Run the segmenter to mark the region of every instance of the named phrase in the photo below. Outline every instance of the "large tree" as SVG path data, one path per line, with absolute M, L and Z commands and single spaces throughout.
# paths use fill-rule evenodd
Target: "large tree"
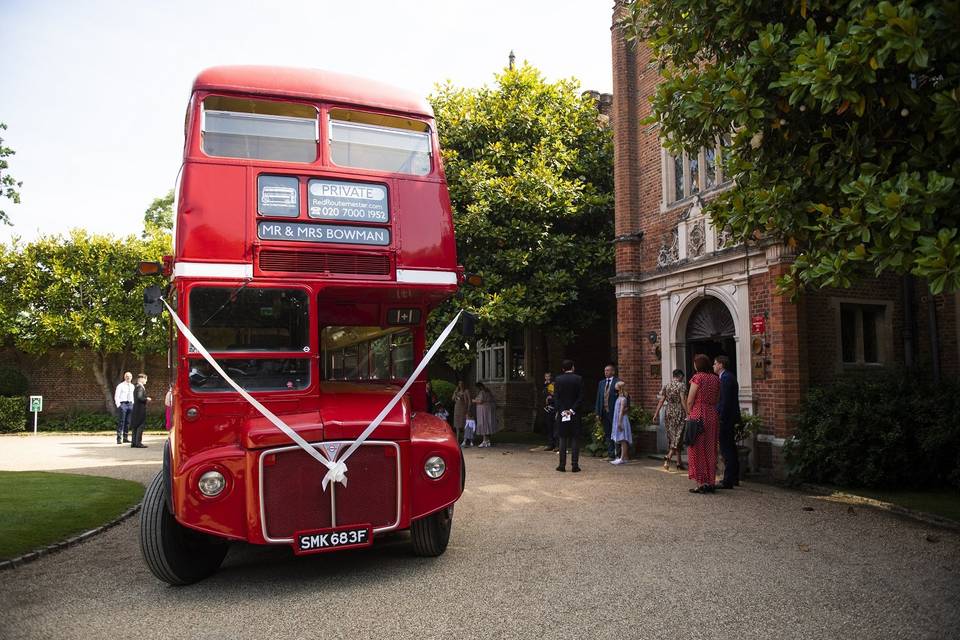
M 667 149 L 676 152 L 710 146 L 723 136 L 734 133 L 724 162 L 725 174 L 735 177 L 736 186 L 709 204 L 708 211 L 740 239 L 769 236 L 797 248 L 798 258 L 780 286 L 795 293 L 805 286 L 848 286 L 865 274 L 911 273 L 927 280 L 933 292 L 960 290 L 960 36 L 960 2 L 948 1 L 795 0 L 783 3 L 760 0 L 633 0 L 625 3 L 623 25 L 629 39 L 649 45 L 665 77 L 653 100 L 653 116 Z
M 613 259 L 612 137 L 593 97 L 582 95 L 576 80 L 546 81 L 536 69 L 526 65 L 495 75 L 495 85 L 474 89 L 457 88 L 448 83 L 438 87 L 432 98 L 452 203 L 459 258 L 468 272 L 484 277 L 481 288 L 465 288 L 458 303 L 478 313 L 480 336 L 498 340 L 519 327 L 538 327 L 567 338 L 597 319 L 597 312 L 608 306 Z M 468 359 L 454 347 L 463 341 L 455 340 L 448 351 L 448 361 L 461 367 Z
M 4 145 L 3 137 L 0 137 L 0 196 L 8 199 L 15 203 L 20 203 L 20 195 L 18 190 L 21 186 L 22 182 L 16 180 L 9 172 L 8 168 L 9 164 L 6 158 L 15 154 L 14 150 Z M 4 210 L 0 209 L 0 223 L 11 225 L 8 215 Z M 7 125 L 0 121 L 0 130 L 7 130 Z
M 149 226 L 142 239 L 132 235 L 123 238 L 107 235 L 94 235 L 76 229 L 67 236 L 45 236 L 27 244 L 16 239 L 9 245 L 0 244 L 0 341 L 28 353 L 41 354 L 57 348 L 75 348 L 78 357 L 70 365 L 88 369 L 100 387 L 106 409 L 113 411 L 113 389 L 123 372 L 136 365 L 147 355 L 165 352 L 167 333 L 163 319 L 144 316 L 143 291 L 146 286 L 157 283 L 134 275 L 138 261 L 157 260 L 170 252 L 170 234 Z M 144 219 L 149 222 L 149 210 Z

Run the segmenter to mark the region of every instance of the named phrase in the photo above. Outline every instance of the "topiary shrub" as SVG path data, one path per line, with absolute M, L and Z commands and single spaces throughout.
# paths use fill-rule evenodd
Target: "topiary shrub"
M 0 432 L 8 433 L 25 431 L 27 422 L 27 399 L 23 396 L 17 397 L 0 397 Z
M 15 368 L 8 366 L 0 366 L 0 396 L 5 397 L 23 396 L 26 395 L 29 382 L 22 372 Z
M 956 418 L 960 392 L 960 385 L 953 382 L 934 387 L 917 379 L 891 375 L 874 378 L 841 380 L 829 386 L 810 390 L 803 402 L 797 420 L 795 438 L 788 442 L 784 450 L 789 480 L 795 482 L 814 482 L 843 486 L 894 489 L 953 485 L 960 487 L 960 427 Z

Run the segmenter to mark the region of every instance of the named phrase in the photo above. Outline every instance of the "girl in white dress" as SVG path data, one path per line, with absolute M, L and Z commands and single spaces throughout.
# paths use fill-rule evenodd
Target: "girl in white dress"
M 620 446 L 620 456 L 611 462 L 611 464 L 618 465 L 629 462 L 629 447 L 632 442 L 632 431 L 628 416 L 630 404 L 628 395 L 625 390 L 625 384 L 622 380 L 616 383 L 615 389 L 618 395 L 614 409 L 612 425 L 611 439 Z

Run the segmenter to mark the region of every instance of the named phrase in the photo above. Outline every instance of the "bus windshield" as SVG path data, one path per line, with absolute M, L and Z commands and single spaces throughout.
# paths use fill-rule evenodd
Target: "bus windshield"
M 196 287 L 191 290 L 189 316 L 191 329 L 201 343 L 211 352 L 248 351 L 309 351 L 308 310 L 307 293 L 297 289 L 247 287 Z

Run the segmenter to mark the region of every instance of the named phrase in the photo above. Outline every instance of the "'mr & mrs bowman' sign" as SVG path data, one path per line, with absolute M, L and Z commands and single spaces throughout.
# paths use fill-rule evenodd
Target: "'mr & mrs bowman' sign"
M 260 239 L 273 240 L 370 245 L 385 246 L 390 245 L 390 230 L 385 228 L 356 226 L 301 223 L 292 222 L 260 221 L 258 225 L 258 235 Z

